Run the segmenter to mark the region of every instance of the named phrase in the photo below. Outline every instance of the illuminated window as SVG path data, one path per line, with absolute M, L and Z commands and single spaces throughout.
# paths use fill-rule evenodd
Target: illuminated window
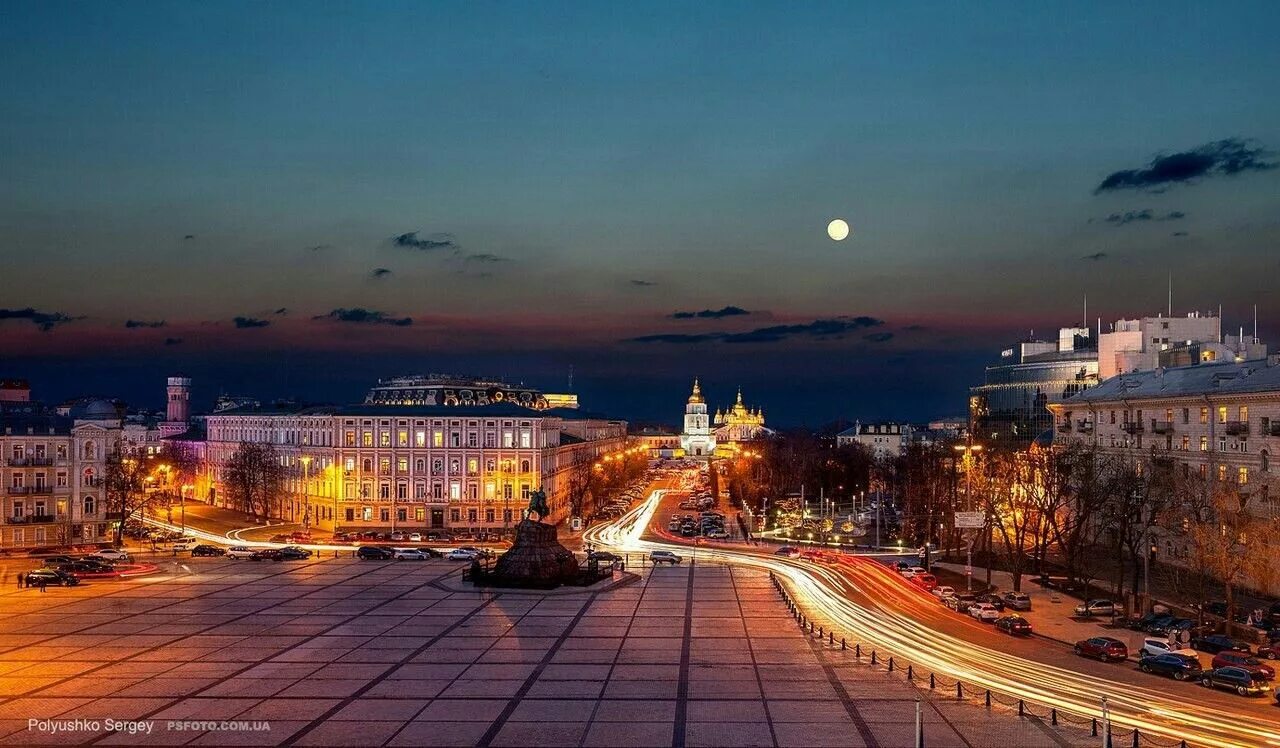
M 1241 405 L 1238 410 L 1239 412 L 1239 421 L 1243 424 L 1248 423 L 1249 417 L 1249 409 L 1247 405 Z
M 1204 452 L 1208 451 L 1208 436 L 1200 436 L 1200 451 Z
M 1209 411 L 1207 407 L 1200 407 L 1200 415 L 1199 422 L 1202 424 L 1207 424 L 1209 417 Z
M 400 457 L 397 461 L 397 471 L 400 473 L 407 473 L 409 468 L 409 461 L 407 457 Z
M 415 434 L 415 446 L 421 448 L 426 446 L 426 432 L 422 430 L 418 430 Z
M 461 500 L 462 496 L 462 490 L 461 483 L 457 481 L 452 481 L 450 484 L 450 500 Z
M 1218 481 L 1225 481 L 1226 479 L 1227 469 L 1226 465 L 1218 465 Z
M 344 435 L 344 442 L 345 446 L 350 447 L 356 446 L 356 436 L 354 431 L 346 431 Z
M 355 457 L 346 457 L 344 464 L 344 469 L 349 472 L 355 470 Z
M 1190 441 L 1189 436 L 1183 435 L 1181 439 L 1181 451 L 1189 451 Z
M 530 448 L 532 444 L 531 432 L 526 429 L 522 429 L 520 433 L 520 448 Z
M 1219 406 L 1217 410 L 1217 419 L 1219 424 L 1225 424 L 1227 421 L 1227 406 Z
M 503 430 L 503 448 L 513 448 L 515 443 L 514 438 L 515 440 L 514 433 L 510 430 Z
M 485 485 L 484 495 L 486 500 L 491 500 L 495 498 L 496 494 L 496 485 L 492 482 L 486 482 Z
M 1237 476 L 1237 481 L 1239 485 L 1247 485 L 1249 478 L 1248 468 L 1244 466 L 1238 467 Z
M 391 463 L 390 458 L 384 457 L 379 460 L 379 474 L 384 475 L 389 475 L 391 471 Z
M 425 511 L 422 507 L 418 507 L 415 511 L 415 520 L 418 522 L 423 522 L 425 519 Z
M 391 447 L 391 435 L 389 431 L 382 430 L 379 434 L 379 443 L 381 447 Z
M 439 430 L 433 431 L 432 440 L 433 447 L 440 448 L 438 447 L 443 447 L 443 432 Z
M 397 433 L 397 446 L 401 447 L 405 447 L 409 446 L 409 436 L 408 431 L 402 430 Z

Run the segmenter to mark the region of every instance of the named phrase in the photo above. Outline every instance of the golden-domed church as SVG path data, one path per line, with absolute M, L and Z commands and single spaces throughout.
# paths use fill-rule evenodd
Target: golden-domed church
M 775 433 L 766 427 L 763 411 L 759 409 L 749 409 L 744 403 L 740 387 L 735 404 L 724 411 L 717 409 L 713 419 L 715 444 L 718 454 L 731 454 L 737 450 L 739 444 L 771 436 Z
M 680 437 L 680 445 L 685 457 L 710 457 L 715 453 L 716 443 L 712 431 L 706 403 L 697 379 L 694 380 L 692 392 L 687 401 L 684 418 L 684 427 Z

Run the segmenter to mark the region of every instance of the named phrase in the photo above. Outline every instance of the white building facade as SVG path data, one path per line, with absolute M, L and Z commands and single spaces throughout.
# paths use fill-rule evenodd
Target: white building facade
M 716 442 L 706 402 L 698 382 L 695 378 L 691 394 L 687 400 L 683 422 L 683 430 L 680 437 L 680 444 L 685 456 L 705 459 L 715 455 Z

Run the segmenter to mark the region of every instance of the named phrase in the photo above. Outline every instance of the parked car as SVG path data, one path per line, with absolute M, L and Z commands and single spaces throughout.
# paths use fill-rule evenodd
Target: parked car
M 1099 659 L 1104 662 L 1113 660 L 1121 661 L 1127 658 L 1128 654 L 1127 647 L 1123 641 L 1109 637 L 1095 637 L 1079 641 L 1074 645 L 1074 653 L 1079 656 Z
M 422 534 L 418 532 L 414 532 L 409 534 L 408 538 L 409 542 L 422 542 L 423 538 Z
M 393 556 L 392 552 L 385 548 L 377 546 L 362 546 L 357 549 L 356 553 L 356 557 L 362 560 L 391 560 Z
M 479 559 L 479 554 L 473 552 L 462 548 L 458 548 L 452 550 L 445 555 L 445 558 L 456 561 L 470 561 Z
M 233 559 L 252 559 L 256 552 L 255 550 L 247 546 L 232 546 L 226 550 L 227 557 Z
M 279 550 L 279 560 L 305 560 L 311 557 L 312 552 L 306 549 L 296 546 L 288 546 Z
M 650 553 L 650 560 L 652 564 L 666 563 L 672 565 L 676 565 L 682 563 L 682 557 L 670 551 L 661 550 L 657 550 Z
M 1192 648 L 1211 654 L 1215 654 L 1225 651 L 1235 651 L 1247 653 L 1251 653 L 1250 645 L 1220 634 L 1211 634 L 1209 635 L 1193 637 L 1190 642 Z
M 172 551 L 192 551 L 200 542 L 194 538 L 182 538 L 174 542 L 172 546 Z
M 1253 672 L 1237 667 L 1223 667 L 1212 670 L 1203 671 L 1200 677 L 1200 684 L 1207 687 L 1234 691 L 1240 695 L 1260 695 L 1271 690 L 1264 677 L 1260 672 Z
M 42 582 L 47 585 L 64 586 L 75 586 L 79 583 L 79 579 L 71 573 L 59 570 L 43 567 L 26 572 L 26 585 L 31 586 L 37 586 Z
M 1176 652 L 1180 650 L 1176 645 L 1171 645 L 1169 641 L 1165 639 L 1148 637 L 1143 640 L 1143 644 L 1139 651 L 1139 655 L 1145 655 L 1156 656 Z
M 1027 611 L 1031 610 L 1031 599 L 1026 593 L 1016 592 L 1008 592 L 1001 599 L 1005 607 L 1018 611 Z
M 209 545 L 197 545 L 190 550 L 193 557 L 208 557 L 223 556 L 227 555 L 227 551 L 219 546 Z
M 937 580 L 935 576 L 928 573 L 917 574 L 910 579 L 912 583 L 920 586 L 927 591 L 933 590 L 937 585 Z
M 715 529 L 704 533 L 705 537 L 713 539 L 727 539 L 729 536 L 727 532 L 722 529 Z
M 1032 627 L 1029 621 L 1022 617 L 1017 615 L 1008 615 L 998 618 L 995 622 L 995 628 L 1004 633 L 1017 636 L 1030 636 L 1032 632 Z
M 1176 680 L 1194 680 L 1200 678 L 1202 671 L 1201 662 L 1194 656 L 1169 652 L 1162 654 L 1150 654 L 1144 652 L 1139 659 L 1139 668 L 1142 672 L 1172 676 Z
M 43 565 L 50 568 L 55 568 L 61 564 L 73 562 L 77 560 L 75 557 L 67 555 L 56 555 L 43 558 Z
M 1083 617 L 1102 616 L 1110 616 L 1116 614 L 1118 608 L 1113 601 L 1106 599 L 1096 599 L 1087 601 L 1087 602 L 1075 608 L 1075 615 Z
M 928 573 L 924 567 L 918 566 L 911 566 L 904 570 L 900 570 L 900 572 L 905 578 L 910 579 L 914 577 L 915 575 Z
M 391 534 L 390 540 L 395 541 L 404 541 L 406 538 L 405 533 L 400 531 L 396 531 Z
M 249 560 L 258 561 L 270 560 L 273 561 L 283 561 L 284 557 L 281 549 L 269 548 L 255 550 L 249 558 Z
M 797 558 L 800 556 L 800 552 L 797 548 L 790 546 L 780 546 L 774 553 L 774 555 L 783 556 L 790 558 Z
M 944 603 L 949 607 L 961 613 L 967 613 L 968 609 L 976 602 L 976 595 L 969 593 L 958 594 L 948 598 L 944 598 Z
M 1261 672 L 1267 680 L 1275 680 L 1275 671 L 1273 667 L 1264 663 L 1256 657 L 1246 653 L 1233 651 L 1224 651 L 1215 655 L 1211 662 L 1211 668 L 1232 667 L 1239 667 L 1247 670 Z
M 427 560 L 428 555 L 420 549 L 416 548 L 402 547 L 396 547 L 391 549 L 393 559 L 398 560 Z
M 937 586 L 930 590 L 931 594 L 940 599 L 938 600 L 944 600 L 955 595 L 956 593 L 955 589 L 951 586 L 947 585 L 940 585 L 942 586 Z
M 1000 611 L 990 604 L 984 602 L 971 605 L 968 609 L 968 614 L 972 617 L 983 622 L 993 622 L 1000 617 Z
M 623 559 L 615 554 L 605 551 L 590 551 L 587 555 L 588 560 L 593 560 L 599 563 L 612 563 Z
M 131 555 L 121 549 L 103 549 L 90 554 L 90 556 L 103 559 L 114 562 L 127 562 L 131 560 Z
M 1265 658 L 1270 660 L 1274 660 L 1280 657 L 1280 643 L 1274 641 L 1266 645 L 1262 645 L 1257 648 L 1256 655 L 1260 658 Z
M 998 610 L 1002 612 L 1004 608 L 1004 601 L 1000 596 L 993 594 L 981 594 L 976 597 L 977 602 L 990 604 Z

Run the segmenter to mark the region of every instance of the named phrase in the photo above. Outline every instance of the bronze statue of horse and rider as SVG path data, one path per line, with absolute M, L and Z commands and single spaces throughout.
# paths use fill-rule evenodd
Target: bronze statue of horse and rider
M 532 521 L 540 522 L 550 515 L 551 511 L 545 493 L 541 488 L 532 492 L 530 496 L 530 501 L 526 513 L 526 518 Z M 535 521 L 532 516 L 535 512 L 539 516 Z

